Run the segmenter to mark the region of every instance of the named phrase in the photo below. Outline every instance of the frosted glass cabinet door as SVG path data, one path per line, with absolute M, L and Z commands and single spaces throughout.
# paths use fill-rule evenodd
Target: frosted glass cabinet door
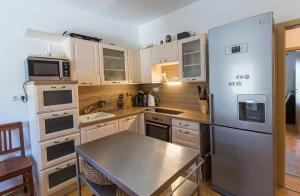
M 180 63 L 181 75 L 181 79 L 185 81 L 206 81 L 206 34 L 201 34 L 189 38 L 183 39 L 179 41 L 179 47 Z
M 101 56 L 101 75 L 102 75 L 101 79 L 101 83 L 104 84 L 111 84 L 128 83 L 127 68 L 127 51 L 124 49 L 113 46 L 102 45 L 100 46 Z

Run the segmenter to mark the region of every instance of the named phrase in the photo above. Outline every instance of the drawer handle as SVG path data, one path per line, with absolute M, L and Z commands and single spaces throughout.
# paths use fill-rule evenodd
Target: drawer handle
M 102 123 L 104 124 L 98 124 L 97 127 L 100 128 L 107 126 L 106 125 L 106 123 Z
M 68 163 L 66 166 L 62 167 L 57 167 L 56 170 L 61 170 L 66 168 L 70 166 L 71 164 L 72 163 Z
M 63 88 L 63 89 L 67 87 L 65 86 L 60 87 Z
M 187 127 L 190 125 L 188 124 L 183 125 Z
M 179 132 L 186 134 L 190 134 L 190 132 L 188 131 L 184 131 L 180 129 L 179 128 Z
M 56 89 L 56 87 L 55 86 L 51 86 L 52 89 Z
M 62 114 L 56 114 L 58 113 L 53 114 L 54 117 L 67 115 L 69 113 L 65 112 Z
M 70 138 L 66 138 L 65 140 L 61 141 L 54 141 L 55 144 L 59 144 L 63 142 L 69 141 Z

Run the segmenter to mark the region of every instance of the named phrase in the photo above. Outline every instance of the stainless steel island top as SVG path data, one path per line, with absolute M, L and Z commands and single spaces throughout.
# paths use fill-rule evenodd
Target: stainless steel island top
M 149 137 L 136 134 L 131 132 L 127 131 L 96 140 L 76 147 L 76 151 L 78 155 L 83 157 L 97 169 L 117 185 L 131 195 L 140 195 L 142 196 L 155 195 L 166 189 L 174 181 L 199 158 L 199 151 L 189 148 L 183 147 L 155 139 Z

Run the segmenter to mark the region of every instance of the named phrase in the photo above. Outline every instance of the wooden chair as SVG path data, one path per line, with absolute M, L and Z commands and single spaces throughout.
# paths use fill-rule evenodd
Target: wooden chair
M 23 183 L 7 189 L 1 192 L 0 191 L 0 195 L 11 193 L 15 191 L 24 187 L 24 193 L 26 193 L 28 189 L 26 188 L 28 187 L 30 192 L 30 196 L 34 196 L 34 189 L 32 171 L 32 161 L 28 158 L 25 155 L 24 140 L 22 124 L 21 122 L 14 123 L 1 125 L 0 126 L 0 156 L 6 155 L 20 151 L 21 156 L 6 159 L 0 162 L 0 183 L 7 180 L 14 178 L 18 176 L 23 176 Z M 17 148 L 13 144 L 12 133 L 14 130 L 18 130 L 20 139 L 20 144 Z

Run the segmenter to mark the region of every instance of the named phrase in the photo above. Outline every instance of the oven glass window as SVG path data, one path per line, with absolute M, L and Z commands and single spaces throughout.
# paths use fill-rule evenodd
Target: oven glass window
M 73 101 L 72 94 L 72 90 L 59 90 L 57 91 L 45 91 L 43 92 L 44 102 L 44 106 L 58 105 L 63 104 L 71 104 Z
M 169 128 L 167 125 L 165 128 L 160 126 L 156 126 L 151 124 L 147 124 L 146 122 L 146 135 L 151 137 L 165 141 L 170 142 Z
M 47 150 L 47 161 L 51 161 L 55 159 L 57 159 L 64 156 L 71 154 L 75 152 L 75 141 L 73 140 L 70 141 L 62 143 L 52 146 L 47 147 L 46 152 Z
M 59 64 L 58 62 L 40 61 L 34 61 L 29 64 L 30 68 L 30 75 L 35 76 L 59 76 Z
M 68 167 L 51 174 L 48 176 L 49 186 L 50 189 L 69 180 L 75 177 L 76 177 L 76 166 L 75 164 Z
M 46 134 L 49 134 L 65 130 L 74 128 L 74 126 L 73 115 L 67 115 L 69 116 L 64 116 L 56 118 L 46 119 L 45 122 L 45 128 Z

